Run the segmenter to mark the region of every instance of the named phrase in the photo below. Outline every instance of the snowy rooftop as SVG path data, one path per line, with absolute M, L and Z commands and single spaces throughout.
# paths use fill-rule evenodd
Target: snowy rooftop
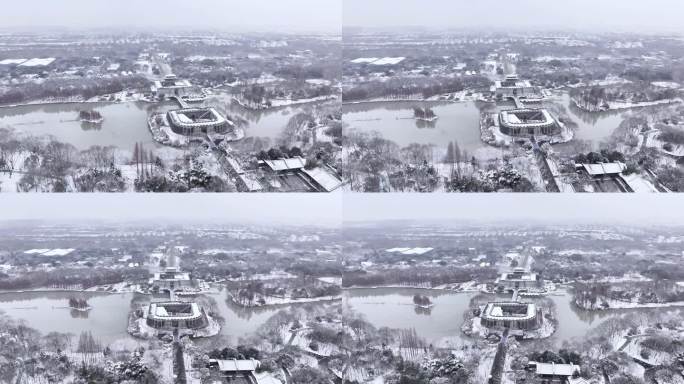
M 547 124 L 554 121 L 550 113 L 544 109 L 516 109 L 514 110 L 508 110 L 500 112 L 500 115 L 503 121 L 510 125 L 514 125 L 523 127 L 528 126 L 532 126 L 540 124 Z
M 324 189 L 328 192 L 330 192 L 338 188 L 342 185 L 342 181 L 330 172 L 324 168 L 320 167 L 316 167 L 310 170 L 304 169 L 302 171 L 318 183 Z
M 5 59 L 0 61 L 0 65 L 16 65 L 21 64 L 27 61 L 27 59 Z
M 57 59 L 53 58 L 34 58 L 26 61 L 18 65 L 28 67 L 32 67 L 47 66 L 54 62 Z
M 232 125 L 233 123 L 220 114 L 215 108 L 211 107 L 209 108 L 188 108 L 169 111 L 167 114 L 168 118 L 177 126 L 208 126 L 219 125 L 227 123 Z
M 510 273 L 502 273 L 501 278 L 501 280 L 514 281 L 534 281 L 538 278 L 537 277 L 536 273 L 526 272 L 514 272 Z
M 395 65 L 405 60 L 405 57 L 389 57 L 377 58 L 373 57 L 369 58 L 362 58 L 364 57 L 351 60 L 352 63 L 359 64 L 384 65 Z
M 155 273 L 154 276 L 153 280 L 162 281 L 171 281 L 190 280 L 190 278 L 189 273 L 177 272 L 167 272 L 163 273 Z
M 189 319 L 201 317 L 201 311 L 199 306 L 197 303 L 173 302 L 160 302 L 158 303 L 151 303 L 149 307 L 149 313 L 156 318 L 173 319 Z
M 61 249 L 57 248 L 58 249 L 34 249 L 28 250 L 23 253 L 28 254 L 38 254 L 44 256 L 66 256 L 76 250 L 72 248 L 65 249 Z
M 260 365 L 260 361 L 251 359 L 249 360 L 238 360 L 234 359 L 226 360 L 215 360 L 213 359 L 209 362 L 218 364 L 219 370 L 225 372 L 238 372 L 255 371 Z
M 641 193 L 645 192 L 650 193 L 657 193 L 658 191 L 653 184 L 642 176 L 638 174 L 633 174 L 627 175 L 622 176 L 623 179 L 629 186 L 634 192 Z
M 430 247 L 420 248 L 421 247 L 413 248 L 403 248 L 399 247 L 401 248 L 395 248 L 387 249 L 386 252 L 395 253 L 399 253 L 407 255 L 422 255 L 434 249 Z
M 506 302 L 491 302 L 486 305 L 483 314 L 484 317 L 495 318 L 502 320 L 517 320 L 530 319 L 536 317 L 536 305 L 532 303 Z M 523 305 L 525 307 L 525 311 L 515 312 L 512 311 L 513 308 L 522 309 Z
M 622 172 L 625 168 L 625 164 L 620 162 L 613 163 L 609 163 L 589 164 L 580 164 L 581 167 L 585 169 L 588 174 L 594 176 L 610 174 L 617 174 Z
M 576 372 L 580 370 L 579 366 L 572 364 L 564 364 L 546 363 L 530 362 L 529 365 L 536 367 L 536 374 L 539 375 L 567 376 L 572 376 Z
M 269 167 L 273 171 L 281 171 L 299 169 L 304 168 L 306 161 L 304 158 L 298 156 L 286 159 L 268 160 L 263 160 L 258 163 L 264 164 Z

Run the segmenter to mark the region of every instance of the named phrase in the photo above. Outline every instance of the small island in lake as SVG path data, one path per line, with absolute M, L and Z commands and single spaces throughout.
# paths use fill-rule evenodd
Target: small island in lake
M 426 295 L 415 294 L 413 298 L 414 306 L 426 309 L 430 308 L 434 305 L 432 302 L 429 297 L 425 296 Z
M 73 310 L 86 311 L 90 310 L 91 308 L 88 304 L 86 299 L 82 298 L 70 297 L 69 300 L 69 308 Z
M 79 120 L 82 122 L 94 124 L 98 124 L 102 123 L 104 119 L 102 115 L 97 111 L 93 110 L 87 111 L 83 110 L 79 112 Z
M 430 122 L 435 120 L 438 118 L 432 109 L 428 107 L 423 108 L 419 107 L 415 107 L 413 108 L 414 112 L 414 118 L 417 120 L 425 121 Z

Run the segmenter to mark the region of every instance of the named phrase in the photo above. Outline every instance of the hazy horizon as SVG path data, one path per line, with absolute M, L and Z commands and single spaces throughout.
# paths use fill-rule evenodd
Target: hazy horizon
M 493 194 L 435 194 L 431 195 L 403 194 L 361 195 L 347 195 L 343 206 L 344 222 L 414 221 L 413 222 L 447 221 L 479 223 L 494 223 L 527 222 L 537 224 L 606 224 L 642 226 L 646 225 L 679 226 L 684 224 L 681 212 L 672 208 L 681 206 L 682 198 L 675 195 L 641 194 L 616 195 L 612 194 Z
M 600 1 L 578 0 L 571 2 L 558 2 L 539 0 L 520 0 L 510 3 L 493 0 L 403 0 L 398 2 L 390 0 L 344 0 L 343 11 L 343 27 L 378 28 L 421 27 L 432 28 L 477 29 L 490 28 L 499 31 L 509 28 L 515 30 L 567 30 L 595 32 L 673 33 L 684 34 L 684 26 L 681 22 L 681 16 L 684 12 L 684 3 L 676 0 L 654 0 L 649 2 L 634 0 L 604 0 Z
M 419 195 L 403 194 L 286 194 L 282 195 L 220 194 L 160 194 L 122 195 L 100 194 L 72 195 L 9 195 L 0 200 L 1 224 L 19 220 L 132 222 L 157 221 L 166 223 L 199 222 L 210 224 L 233 223 L 341 226 L 345 223 L 364 222 L 402 221 L 423 222 L 450 221 L 456 223 L 509 223 L 516 222 L 536 224 L 595 224 L 680 226 L 684 224 L 681 212 L 673 207 L 681 206 L 682 198 L 675 195 L 627 195 L 499 194 L 449 194 Z
M 234 32 L 242 31 L 321 32 L 339 32 L 341 27 L 342 7 L 342 0 L 290 0 L 286 1 L 258 0 L 243 1 L 237 0 L 148 0 L 144 1 L 126 0 L 111 1 L 105 0 L 75 0 L 61 1 L 39 0 L 8 1 L 0 14 L 0 27 L 8 29 L 49 28 L 87 29 L 108 29 L 113 28 L 130 30 L 163 29 L 176 28 L 183 29 L 218 30 Z
M 72 222 L 83 221 L 123 222 L 159 221 L 165 224 L 183 222 L 232 223 L 276 224 L 337 226 L 341 223 L 342 213 L 342 199 L 336 194 L 295 194 L 283 195 L 261 194 L 141 194 L 95 194 L 72 195 L 20 195 L 4 196 L 0 201 L 0 224 L 15 221 L 68 221 Z

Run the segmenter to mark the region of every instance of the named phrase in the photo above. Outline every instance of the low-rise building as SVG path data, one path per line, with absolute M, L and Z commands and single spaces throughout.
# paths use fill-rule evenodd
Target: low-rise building
M 499 125 L 501 133 L 511 136 L 554 135 L 561 133 L 561 127 L 549 111 L 545 109 L 527 108 L 508 110 L 501 111 L 498 115 Z
M 209 108 L 187 108 L 175 110 L 167 112 L 167 120 L 170 127 L 174 133 L 186 136 L 203 136 L 211 133 L 220 134 L 227 134 L 235 125 L 214 108 Z
M 504 80 L 495 82 L 494 88 L 494 92 L 497 98 L 524 97 L 538 97 L 540 94 L 539 88 L 534 86 L 527 80 L 520 80 L 517 75 L 508 75 Z
M 151 88 L 152 94 L 161 98 L 180 97 L 190 94 L 192 90 L 193 86 L 188 80 L 178 79 L 176 75 L 171 74 L 166 76 L 163 80 L 155 81 Z
M 513 330 L 533 330 L 539 328 L 544 320 L 540 309 L 534 303 L 510 302 L 489 302 L 485 307 L 480 316 L 482 326 L 489 328 L 507 328 Z
M 510 272 L 503 272 L 496 281 L 496 285 L 506 290 L 526 289 L 539 287 L 541 282 L 536 273 L 530 272 L 521 268 L 517 268 Z
M 568 384 L 573 376 L 578 375 L 580 371 L 579 365 L 569 364 L 543 363 L 531 361 L 528 365 L 528 369 L 532 370 L 536 373 L 537 383 L 542 384 Z
M 146 324 L 151 327 L 160 330 L 172 330 L 176 329 L 193 330 L 204 328 L 208 326 L 208 320 L 204 309 L 194 302 L 168 301 L 170 302 L 158 302 L 152 303 L 148 306 L 146 318 Z

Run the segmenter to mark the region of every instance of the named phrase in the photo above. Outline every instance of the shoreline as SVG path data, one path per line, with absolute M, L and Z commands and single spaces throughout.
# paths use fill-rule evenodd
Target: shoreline
M 627 111 L 633 109 L 650 107 L 657 106 L 665 106 L 682 103 L 684 101 L 681 99 L 669 99 L 659 100 L 647 102 L 638 103 L 627 105 L 620 105 L 616 107 L 613 107 L 609 105 L 609 109 L 600 109 L 602 108 L 594 109 L 588 108 L 580 105 L 577 99 L 572 96 L 570 99 L 575 107 L 576 107 L 582 111 L 589 113 L 599 113 Z
M 342 295 L 334 297 L 326 296 L 326 297 L 287 302 L 283 303 L 278 303 L 258 305 L 248 306 L 249 305 L 244 305 L 234 300 L 234 296 L 229 291 L 228 295 L 229 297 L 225 299 L 230 303 L 245 309 L 273 308 L 283 307 L 284 306 L 306 304 L 310 303 L 333 302 L 338 301 L 342 301 L 343 297 Z
M 134 103 L 139 102 L 151 104 L 156 103 L 153 101 L 139 99 L 141 100 L 110 101 L 108 100 L 104 101 L 96 100 L 88 100 L 74 101 L 70 100 L 64 101 L 38 101 L 25 103 L 15 104 L 10 104 L 0 105 L 0 110 L 4 109 L 37 106 L 55 105 L 62 104 L 68 105 L 75 104 L 108 104 L 106 105 L 115 104 Z

